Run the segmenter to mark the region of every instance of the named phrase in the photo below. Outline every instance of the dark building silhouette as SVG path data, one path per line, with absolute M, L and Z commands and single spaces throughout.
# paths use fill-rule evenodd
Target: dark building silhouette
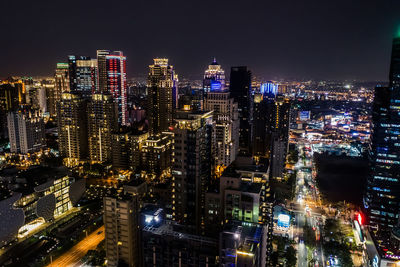
M 238 104 L 238 108 L 240 124 L 239 137 L 239 155 L 250 155 L 251 149 L 250 147 L 251 143 L 250 111 L 251 109 L 251 73 L 246 66 L 240 66 L 238 67 L 232 67 L 230 75 L 230 89 L 231 95 Z
M 173 195 L 173 219 L 178 222 L 190 226 L 199 235 L 204 229 L 204 217 L 205 195 L 208 183 L 210 183 L 211 175 L 211 150 L 212 116 L 212 112 L 190 111 L 177 111 L 175 119 L 176 123 L 173 130 L 174 136 L 174 158 L 172 174 L 173 176 L 173 185 L 172 189 Z
M 276 96 L 273 94 L 263 93 L 255 93 L 253 99 L 252 140 L 252 154 L 255 160 L 258 161 L 263 158 L 269 158 L 270 162 L 270 171 L 271 177 L 278 178 L 282 176 L 284 170 L 284 166 L 288 148 L 290 116 L 290 111 L 291 105 L 289 99 L 285 98 L 282 96 Z
M 260 93 L 255 93 L 253 97 L 253 104 L 252 137 L 252 154 L 255 159 L 258 160 L 261 158 L 269 158 L 271 150 L 271 134 L 272 130 L 271 125 L 273 113 L 274 102 L 274 98 L 269 97 L 264 95 Z

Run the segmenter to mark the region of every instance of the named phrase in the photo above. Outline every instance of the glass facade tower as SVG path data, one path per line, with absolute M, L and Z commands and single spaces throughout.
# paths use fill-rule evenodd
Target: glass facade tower
M 393 39 L 393 45 L 390 70 L 389 83 L 389 87 L 376 87 L 372 115 L 372 137 L 369 156 L 370 156 L 370 174 L 367 180 L 367 186 L 364 198 L 364 205 L 369 221 L 370 226 L 378 240 L 385 244 L 390 235 L 390 231 L 398 224 L 400 200 L 400 37 Z

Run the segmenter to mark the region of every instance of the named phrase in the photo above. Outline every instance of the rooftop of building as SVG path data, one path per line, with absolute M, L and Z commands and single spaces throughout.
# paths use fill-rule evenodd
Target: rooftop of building
M 146 203 L 142 209 L 141 208 L 141 213 L 143 214 L 154 215 L 158 212 L 160 211 L 160 207 L 159 205 Z
M 176 119 L 190 119 L 192 120 L 197 119 L 201 117 L 208 116 L 212 114 L 212 111 L 193 110 L 190 109 L 190 110 L 181 109 L 181 110 L 176 111 Z
M 268 159 L 263 158 L 259 159 L 258 163 L 255 162 L 252 157 L 248 157 L 238 156 L 236 159 L 227 169 L 232 168 L 233 170 L 240 171 L 261 172 L 265 173 L 268 172 L 269 164 Z
M 112 133 L 115 134 L 124 134 L 137 135 L 137 136 L 146 134 L 149 133 L 145 130 L 142 130 L 135 127 L 122 126 L 117 130 L 119 131 Z
M 230 221 L 229 223 L 224 226 L 223 234 L 224 233 L 230 234 L 229 233 L 237 234 L 240 236 L 241 240 L 246 241 L 261 242 L 262 234 L 262 226 L 258 224 L 239 221 Z
M 137 177 L 133 174 L 132 173 L 130 181 L 127 183 L 126 184 L 126 185 L 136 187 L 141 185 L 146 182 L 142 179 Z
M 238 157 L 235 161 L 225 169 L 222 175 L 226 177 L 241 178 L 244 180 L 251 180 L 251 181 L 255 178 L 264 178 L 268 173 L 269 168 L 267 159 L 263 160 L 257 164 L 253 160 L 251 157 Z
M 189 234 L 183 231 L 179 231 L 184 229 L 184 226 L 182 226 L 167 220 L 168 221 L 164 221 L 159 227 L 147 226 L 143 227 L 143 231 L 146 232 L 151 233 L 155 235 L 173 238 L 175 239 L 199 242 L 203 244 L 217 245 L 218 240 L 217 239 L 201 236 L 199 235 Z
M 240 189 L 242 192 L 255 193 L 260 193 L 262 186 L 263 186 L 262 183 L 243 182 L 242 182 L 240 188 Z

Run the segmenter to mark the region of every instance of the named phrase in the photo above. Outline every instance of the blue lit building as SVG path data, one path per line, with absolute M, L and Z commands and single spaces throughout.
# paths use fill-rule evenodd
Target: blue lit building
M 278 84 L 276 84 L 272 82 L 269 82 L 261 84 L 260 91 L 261 94 L 271 96 L 276 96 L 278 93 Z
M 400 37 L 393 39 L 393 44 L 390 71 L 389 87 L 376 87 L 372 113 L 372 131 L 370 151 L 370 165 L 371 171 L 367 181 L 366 191 L 364 197 L 364 206 L 368 217 L 371 230 L 376 239 L 380 241 L 381 247 L 387 247 L 391 231 L 394 227 L 398 225 L 400 201 Z
M 213 62 L 210 64 L 208 68 L 205 72 L 203 82 L 203 89 L 205 93 L 210 92 L 220 91 L 224 91 L 225 89 L 225 72 L 217 62 L 215 58 L 214 58 Z

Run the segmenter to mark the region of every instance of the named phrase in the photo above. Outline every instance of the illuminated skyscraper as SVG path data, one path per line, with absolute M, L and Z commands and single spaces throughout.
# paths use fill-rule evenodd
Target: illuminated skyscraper
M 239 128 L 238 109 L 238 105 L 230 95 L 230 91 L 212 91 L 207 93 L 206 93 L 204 101 L 204 110 L 213 111 L 213 119 L 215 123 L 214 135 L 215 137 L 214 149 L 215 163 L 216 166 L 229 166 L 235 159 L 238 153 L 239 145 Z
M 239 139 L 239 155 L 250 155 L 251 129 L 250 125 L 251 101 L 251 73 L 246 66 L 241 66 L 239 67 L 232 67 L 230 75 L 230 89 L 231 95 L 238 104 L 238 108 L 240 124 Z
M 213 62 L 210 64 L 208 68 L 205 72 L 203 82 L 203 89 L 205 93 L 212 91 L 224 91 L 225 89 L 225 72 L 217 62 L 215 58 L 214 58 Z
M 108 50 L 97 50 L 97 54 L 98 74 L 98 88 L 100 92 L 108 92 L 107 87 L 107 77 L 108 77 L 107 73 L 107 69 L 106 56 L 110 54 L 110 51 Z
M 57 63 L 55 74 L 55 83 L 54 88 L 50 88 L 47 90 L 48 106 L 48 110 L 51 116 L 55 116 L 56 114 L 56 103 L 60 101 L 61 99 L 61 94 L 70 92 L 69 66 L 68 63 Z
M 149 66 L 149 72 L 147 82 L 148 94 L 147 99 L 147 117 L 149 124 L 149 128 L 150 134 L 158 134 L 164 131 L 167 131 L 172 124 L 173 115 L 173 111 L 177 102 L 177 96 L 176 94 L 178 78 L 174 71 L 173 66 L 168 64 L 168 59 L 164 58 L 154 58 L 154 64 Z
M 290 114 L 290 106 L 291 108 L 290 100 L 282 96 L 278 96 L 275 100 L 272 112 L 271 131 L 271 154 L 270 159 L 271 165 L 270 172 L 272 177 L 277 178 L 282 178 L 284 167 L 286 157 L 288 149 L 289 128 L 290 120 L 289 122 Z
M 97 60 L 89 57 L 83 56 L 69 56 L 68 59 L 69 71 L 70 91 L 74 93 L 80 93 L 83 98 L 90 99 L 92 94 L 96 92 L 97 88 Z
M 7 116 L 9 136 L 10 142 L 10 151 L 13 153 L 18 153 L 25 154 L 35 152 L 45 147 L 46 144 L 45 139 L 45 134 L 44 123 L 41 112 L 38 110 L 34 110 L 27 107 L 22 107 L 17 111 L 13 112 L 9 112 Z
M 381 241 L 380 245 L 387 248 L 388 242 L 392 229 L 398 225 L 399 217 L 400 195 L 400 144 L 399 140 L 400 124 L 400 36 L 393 40 L 389 80 L 389 87 L 376 87 L 372 113 L 372 130 L 370 152 L 370 174 L 367 180 L 366 192 L 364 196 L 364 204 L 368 217 L 370 227 L 377 239 Z M 393 232 L 396 238 L 400 239 L 398 230 Z
M 89 151 L 90 161 L 93 163 L 100 163 L 111 160 L 112 151 L 111 134 L 118 128 L 116 108 L 116 104 L 110 94 L 93 94 L 91 100 L 88 104 L 88 121 Z
M 57 103 L 58 137 L 59 149 L 61 156 L 65 157 L 66 163 L 68 165 L 75 165 L 79 163 L 79 161 L 87 159 L 88 151 L 88 141 L 87 118 L 87 102 L 79 94 L 69 93 L 63 93 L 61 97 L 61 101 Z
M 204 220 L 205 194 L 211 179 L 211 152 L 212 142 L 211 138 L 212 130 L 212 112 L 190 111 L 177 111 L 175 120 L 176 124 L 173 129 L 174 137 L 174 159 L 172 172 L 173 176 L 172 201 L 173 205 L 173 219 L 178 222 L 186 225 L 190 225 L 196 233 L 200 234 L 204 229 Z
M 100 92 L 106 92 L 112 95 L 117 104 L 118 108 L 118 121 L 120 125 L 125 125 L 128 123 L 127 104 L 127 86 L 126 63 L 126 57 L 124 56 L 122 51 L 118 51 L 98 50 L 97 52 L 98 76 L 98 88 Z

